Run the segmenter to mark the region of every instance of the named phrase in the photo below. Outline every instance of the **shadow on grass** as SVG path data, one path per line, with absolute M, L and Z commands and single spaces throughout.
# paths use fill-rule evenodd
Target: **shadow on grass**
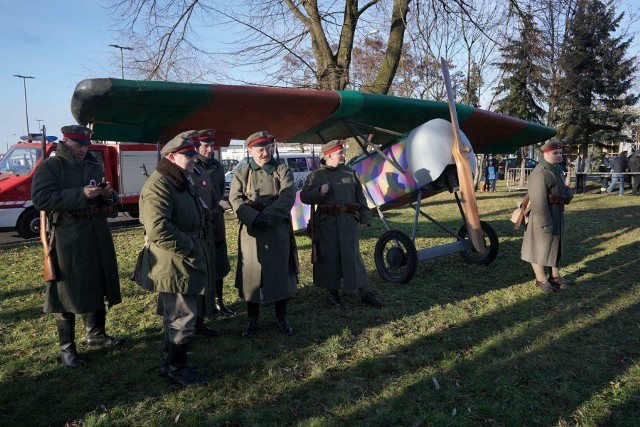
M 271 416 L 268 423 L 291 425 L 291 415 L 296 419 L 295 424 L 317 419 L 350 425 L 411 425 L 422 422 L 439 425 L 452 422 L 451 410 L 457 409 L 458 422 L 464 425 L 490 424 L 507 425 L 550 425 L 562 422 L 584 422 L 595 418 L 579 419 L 577 414 L 582 406 L 630 368 L 639 355 L 639 342 L 636 330 L 638 318 L 638 285 L 633 273 L 637 271 L 637 263 L 621 264 L 617 252 L 601 260 L 612 267 L 598 274 L 607 275 L 616 270 L 623 275 L 614 287 L 599 286 L 598 277 L 555 295 L 548 295 L 535 292 L 518 302 L 456 324 L 443 324 L 437 332 L 421 334 L 419 339 L 409 345 L 386 349 L 384 357 L 371 357 L 354 364 L 349 363 L 349 346 L 358 346 L 363 339 L 367 328 L 380 325 L 354 322 L 358 310 L 333 315 L 331 324 L 318 325 L 314 338 L 344 337 L 335 359 L 345 363 L 335 363 L 334 368 L 309 379 L 279 395 L 248 407 L 233 407 L 210 422 L 251 425 L 260 417 Z M 313 343 L 304 349 L 298 344 L 309 336 L 309 332 L 286 344 L 285 354 L 271 355 L 245 373 L 240 383 L 255 390 L 242 392 L 259 395 L 264 389 L 263 374 L 292 366 L 290 362 L 313 350 Z M 640 420 L 640 405 L 631 394 L 623 405 L 625 412 L 610 413 L 605 421 L 618 425 L 634 425 Z M 386 323 L 390 334 L 403 334 L 403 324 L 383 309 L 378 320 Z M 258 342 L 250 342 L 252 351 L 261 351 Z M 626 246 L 621 251 L 636 250 L 637 246 Z M 246 350 L 247 345 L 241 342 L 238 351 Z M 432 378 L 437 378 L 440 389 L 436 389 Z M 357 409 L 345 413 L 346 405 Z M 376 342 L 370 341 L 366 344 L 375 348 Z M 273 381 L 278 381 L 278 374 L 273 373 Z M 433 305 L 447 302 L 434 300 Z
M 37 318 L 30 308 L 20 312 L 36 325 L 30 329 L 39 348 L 18 350 L 2 354 L 4 365 L 1 379 L 0 418 L 15 425 L 59 425 L 71 420 L 101 419 L 101 424 L 171 424 L 179 413 L 184 425 L 286 425 L 319 423 L 323 425 L 441 425 L 446 424 L 545 425 L 577 421 L 583 405 L 628 371 L 640 355 L 638 339 L 638 255 L 640 245 L 637 241 L 601 257 L 595 248 L 614 235 L 622 236 L 630 230 L 617 227 L 615 218 L 629 214 L 631 208 L 608 209 L 606 215 L 612 221 L 581 225 L 582 212 L 567 212 L 568 226 L 581 224 L 569 235 L 572 251 L 566 254 L 569 267 L 583 258 L 594 257 L 576 269 L 580 284 L 556 295 L 538 294 L 533 287 L 530 266 L 519 260 L 522 232 L 513 235 L 509 221 L 491 221 L 495 229 L 506 236 L 501 242 L 501 255 L 488 267 L 465 265 L 456 254 L 421 263 L 415 279 L 407 285 L 384 284 L 371 269 L 369 277 L 387 304 L 381 311 L 360 305 L 358 296 L 348 296 L 342 310 L 329 306 L 325 293 L 313 286 L 303 286 L 289 305 L 290 319 L 298 333 L 289 339 L 278 332 L 272 307 L 262 308 L 257 339 L 243 339 L 239 335 L 246 322 L 245 304 L 236 304 L 237 316 L 213 324 L 225 334 L 217 340 L 194 339 L 190 361 L 201 366 L 202 375 L 213 383 L 199 390 L 181 390 L 157 376 L 161 321 L 153 312 L 153 297 L 145 297 L 142 306 L 116 321 L 131 343 L 123 350 L 79 350 L 91 363 L 83 370 L 70 370 L 57 363 L 57 340 L 52 317 Z M 637 425 L 640 415 L 637 397 L 632 395 L 613 407 L 608 420 L 586 415 L 586 422 Z M 446 310 L 466 312 L 465 320 L 450 321 Z M 159 419 L 144 419 L 148 404 L 153 405 Z M 362 240 L 377 238 L 375 229 L 366 231 Z M 36 290 L 12 297 L 41 295 Z M 447 220 L 456 230 L 460 220 Z M 1 334 L 0 339 L 5 347 L 8 334 Z M 401 340 L 406 335 L 413 338 L 408 344 Z M 232 287 L 230 276 L 224 287 Z M 122 322 L 131 322 L 130 330 Z

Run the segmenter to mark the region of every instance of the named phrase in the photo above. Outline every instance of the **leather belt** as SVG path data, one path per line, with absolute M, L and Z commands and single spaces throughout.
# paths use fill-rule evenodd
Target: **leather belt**
M 113 207 L 109 206 L 90 206 L 90 207 L 82 209 L 67 211 L 62 211 L 59 213 L 66 217 L 71 218 L 87 218 L 98 215 L 105 217 L 110 217 L 113 211 Z
M 320 214 L 329 215 L 339 215 L 345 213 L 352 214 L 356 214 L 360 212 L 360 205 L 356 204 L 342 205 L 328 205 L 317 205 L 316 213 Z
M 564 204 L 568 205 L 570 203 L 571 199 L 571 198 L 566 196 L 560 195 L 549 194 L 547 195 L 548 203 L 553 204 Z

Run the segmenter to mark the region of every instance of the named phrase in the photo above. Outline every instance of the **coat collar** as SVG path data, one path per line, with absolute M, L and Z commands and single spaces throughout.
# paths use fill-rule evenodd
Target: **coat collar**
M 266 173 L 270 175 L 274 172 L 278 165 L 275 159 L 272 157 L 269 161 L 269 162 L 262 166 L 257 165 L 253 159 L 251 158 L 249 162 L 249 165 L 252 170 L 258 170 L 262 169 Z
M 66 145 L 62 143 L 58 143 L 56 148 L 56 152 L 55 156 L 63 159 L 75 164 L 75 163 L 79 164 L 82 162 L 94 164 L 99 164 L 95 158 L 91 153 L 92 152 L 87 152 L 85 158 L 81 161 L 72 155 L 69 149 Z
M 183 192 L 189 189 L 190 183 L 184 171 L 166 158 L 162 158 L 156 167 L 156 171 L 169 180 L 179 190 L 177 191 Z

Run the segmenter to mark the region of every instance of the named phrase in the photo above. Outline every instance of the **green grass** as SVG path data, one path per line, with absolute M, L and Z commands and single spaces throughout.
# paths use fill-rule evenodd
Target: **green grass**
M 80 354 L 90 362 L 85 369 L 69 370 L 58 362 L 57 337 L 52 316 L 40 314 L 43 298 L 41 246 L 33 242 L 3 247 L 0 269 L 0 425 L 153 426 L 157 425 L 304 426 L 421 426 L 640 425 L 640 198 L 578 194 L 567 210 L 567 243 L 564 272 L 577 280 L 577 286 L 549 296 L 534 288 L 531 267 L 519 259 L 522 231 L 514 231 L 508 218 L 522 194 L 502 192 L 478 194 L 482 219 L 491 223 L 500 236 L 500 255 L 490 266 L 467 265 L 455 254 L 420 263 L 414 280 L 404 285 L 382 282 L 372 261 L 376 240 L 384 230 L 380 221 L 362 234 L 362 250 L 372 286 L 387 304 L 381 310 L 363 307 L 356 296 L 347 296 L 345 308 L 330 308 L 325 295 L 311 283 L 309 238 L 298 234 L 302 270 L 298 294 L 290 301 L 290 319 L 297 332 L 292 338 L 278 333 L 272 306 L 262 310 L 258 335 L 254 340 L 239 337 L 246 322 L 246 308 L 233 291 L 233 273 L 225 279 L 225 296 L 237 313 L 234 318 L 209 322 L 225 334 L 219 339 L 195 338 L 189 362 L 199 365 L 210 385 L 196 390 L 180 389 L 157 375 L 162 319 L 154 314 L 155 297 L 128 281 L 142 237 L 141 228 L 114 231 L 125 302 L 108 311 L 108 333 L 127 338 L 128 346 L 123 349 L 87 349 L 80 324 L 76 328 Z M 428 199 L 424 210 L 455 231 L 462 223 L 449 194 Z M 420 221 L 418 249 L 452 241 L 433 225 Z M 411 233 L 412 210 L 404 209 L 387 213 L 391 227 Z M 227 227 L 233 267 L 236 262 L 236 222 L 229 217 Z

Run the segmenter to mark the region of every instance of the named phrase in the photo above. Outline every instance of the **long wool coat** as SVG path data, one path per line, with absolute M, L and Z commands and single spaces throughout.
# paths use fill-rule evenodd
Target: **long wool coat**
M 324 165 L 321 169 L 313 172 L 308 176 L 302 189 L 300 195 L 302 203 L 311 204 L 322 204 L 339 205 L 358 204 L 361 208 L 359 214 L 343 213 L 339 215 L 315 215 L 316 227 L 314 231 L 316 244 L 316 262 L 313 268 L 314 284 L 322 288 L 330 290 L 339 290 L 341 279 L 344 279 L 344 291 L 352 292 L 368 284 L 367 271 L 360 254 L 359 241 L 359 224 L 371 224 L 372 215 L 369 209 L 360 183 L 353 169 L 341 164 L 336 168 Z M 324 183 L 329 183 L 329 192 L 323 196 L 320 192 L 320 188 Z
M 528 224 L 524 236 L 521 251 L 521 259 L 528 262 L 545 266 L 559 267 L 562 255 L 564 228 L 564 204 L 549 204 L 547 194 L 573 197 L 572 191 L 565 185 L 561 167 L 550 164 L 543 159 L 532 171 L 528 180 L 528 189 L 531 207 Z
M 54 212 L 53 221 L 55 225 L 54 258 L 58 280 L 46 283 L 44 312 L 51 313 L 71 312 L 78 314 L 96 311 L 104 307 L 105 297 L 110 307 L 121 302 L 120 287 L 116 255 L 109 226 L 105 217 L 98 215 L 85 218 L 70 218 L 59 212 L 85 209 L 91 206 L 117 205 L 117 196 L 115 192 L 111 201 L 107 200 L 101 196 L 91 200 L 84 199 L 83 187 L 92 183 L 100 183 L 104 175 L 104 170 L 89 152 L 83 160 L 73 157 L 64 144 L 58 144 L 55 157 L 48 158 L 39 166 L 34 175 L 32 186 L 32 201 L 36 209 Z
M 187 178 L 183 170 L 166 159 L 162 159 L 155 170 L 147 180 L 142 188 L 139 201 L 140 221 L 144 227 L 148 247 L 143 251 L 142 266 L 142 274 L 146 279 L 142 286 L 145 290 L 161 292 L 185 294 L 202 294 L 209 281 L 210 260 L 207 241 L 194 235 L 198 233 L 205 233 L 205 212 L 193 184 Z
M 296 275 L 290 264 L 290 211 L 295 201 L 296 190 L 291 170 L 285 165 L 276 165 L 272 158 L 270 163 L 261 168 L 253 162 L 235 172 L 230 189 L 229 201 L 240 223 L 238 261 L 236 276 L 236 283 L 241 297 L 248 301 L 267 304 L 286 299 L 295 294 L 297 286 Z M 268 226 L 260 229 L 253 226 L 253 222 L 259 211 L 250 206 L 247 202 L 258 203 L 266 205 L 263 211 L 269 218 Z
M 224 210 L 219 203 L 224 193 L 225 182 L 224 169 L 221 163 L 213 158 L 208 159 L 200 155 L 198 157 L 198 168 L 205 171 L 210 177 L 213 189 L 213 196 L 216 200 L 213 218 L 215 227 L 214 231 L 215 245 L 215 259 L 216 263 L 215 268 L 216 275 L 215 279 L 223 279 L 230 271 L 230 266 L 227 249 Z

